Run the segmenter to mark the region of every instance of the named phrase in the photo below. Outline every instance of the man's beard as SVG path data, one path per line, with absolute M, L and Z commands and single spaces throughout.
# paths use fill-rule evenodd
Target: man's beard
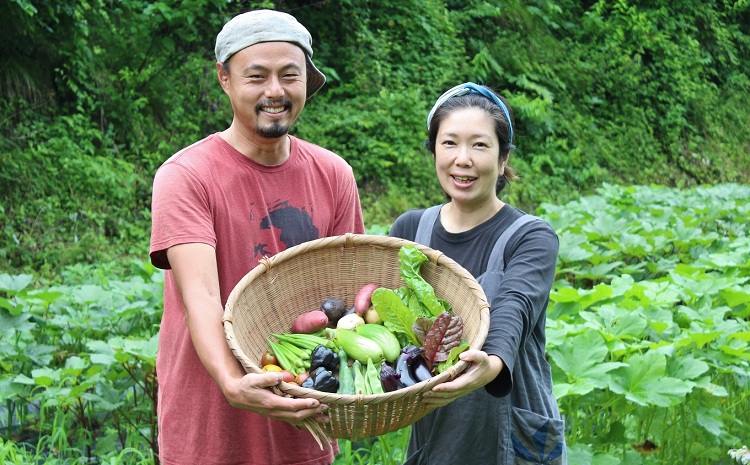
M 285 125 L 277 120 L 272 120 L 272 122 L 268 125 L 258 122 L 256 129 L 258 133 L 261 137 L 274 139 L 275 138 L 279 138 L 289 133 L 290 125 Z M 289 99 L 283 98 L 276 102 L 275 103 L 283 105 L 287 111 L 291 110 L 292 103 Z M 256 109 L 257 113 L 260 114 L 264 105 L 269 105 L 275 102 L 270 101 L 264 101 L 262 102 L 258 102 Z
M 289 130 L 289 126 L 283 125 L 279 121 L 275 121 L 269 126 L 264 126 L 258 125 L 256 128 L 260 136 L 266 138 L 278 138 L 283 136 L 287 134 Z

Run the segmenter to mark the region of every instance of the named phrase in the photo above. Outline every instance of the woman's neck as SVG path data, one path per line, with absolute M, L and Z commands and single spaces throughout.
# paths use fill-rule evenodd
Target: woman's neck
M 485 222 L 494 216 L 506 204 L 498 199 L 494 199 L 496 200 L 476 208 L 464 207 L 460 206 L 453 202 L 450 202 L 443 207 L 440 214 L 441 222 L 445 230 L 452 233 L 458 233 L 467 231 Z

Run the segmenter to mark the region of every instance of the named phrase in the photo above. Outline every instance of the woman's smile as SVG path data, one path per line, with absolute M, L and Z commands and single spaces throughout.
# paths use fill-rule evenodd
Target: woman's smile
M 457 184 L 461 186 L 470 187 L 477 178 L 478 177 L 466 176 L 461 176 L 453 175 L 451 176 Z

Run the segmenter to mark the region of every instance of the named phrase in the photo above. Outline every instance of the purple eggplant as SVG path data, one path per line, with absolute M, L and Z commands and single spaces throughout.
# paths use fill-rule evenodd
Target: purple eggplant
M 431 372 L 423 356 L 424 348 L 412 345 L 403 348 L 401 353 L 395 363 L 395 370 L 402 384 L 409 386 L 423 381 L 432 377 Z
M 390 392 L 407 387 L 400 381 L 400 376 L 395 370 L 385 363 L 382 362 L 380 372 L 380 380 L 382 385 L 385 392 Z

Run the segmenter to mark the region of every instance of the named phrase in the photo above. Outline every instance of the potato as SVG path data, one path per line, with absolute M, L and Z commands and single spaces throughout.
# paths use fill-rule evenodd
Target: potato
M 374 307 L 371 306 L 366 312 L 364 316 L 364 319 L 366 323 L 374 324 L 378 324 L 382 323 L 381 317 L 380 316 L 377 312 Z
M 328 321 L 327 315 L 322 310 L 312 310 L 298 315 L 293 322 L 291 328 L 291 333 L 300 333 L 309 334 L 321 331 L 327 327 Z
M 354 305 L 355 311 L 358 315 L 364 317 L 364 316 L 371 305 L 371 298 L 374 291 L 378 286 L 374 284 L 368 283 L 363 286 L 357 293 L 355 299 Z
M 337 323 L 336 328 L 340 329 L 344 329 L 353 330 L 360 325 L 365 324 L 364 318 L 360 316 L 355 313 L 351 313 L 342 317 Z

